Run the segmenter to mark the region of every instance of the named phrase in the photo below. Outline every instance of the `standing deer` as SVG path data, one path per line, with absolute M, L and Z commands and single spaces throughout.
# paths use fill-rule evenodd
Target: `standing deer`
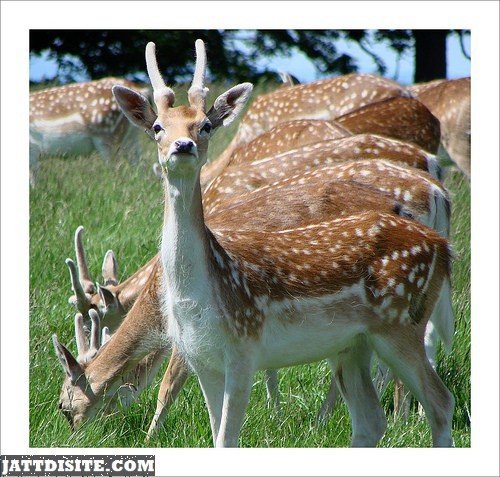
M 275 230 L 306 224 L 367 210 L 409 214 L 445 233 L 447 224 L 446 213 L 446 193 L 437 181 L 416 170 L 401 168 L 385 161 L 354 161 L 299 174 L 259 188 L 253 192 L 234 196 L 220 212 L 208 214 L 211 228 L 222 228 L 229 223 L 232 216 L 238 216 L 241 222 L 240 228 Z M 148 433 L 148 437 L 154 434 L 164 418 L 168 408 L 183 385 L 188 374 L 188 369 L 178 354 L 174 353 L 160 387 L 156 412 Z M 126 299 L 124 306 L 109 307 L 103 317 L 108 326 L 124 317 L 124 313 L 116 318 L 115 312 L 131 307 L 131 296 L 136 296 L 143 290 L 145 280 L 158 257 L 156 257 L 121 285 L 109 285 L 105 288 L 115 296 L 114 300 Z M 453 315 L 451 311 L 449 290 L 440 296 L 438 309 L 440 313 L 433 312 L 431 319 L 435 324 L 426 340 L 426 353 L 434 363 L 437 341 L 436 332 L 448 348 L 453 334 Z M 81 238 L 82 229 L 78 228 L 74 238 L 79 274 L 74 270 L 72 274 L 73 288 L 90 291 L 88 273 Z M 149 362 L 156 363 L 154 356 L 143 360 L 132 375 L 121 376 L 121 381 L 134 383 L 136 395 L 149 383 L 153 376 Z M 81 299 L 71 297 L 76 302 L 81 313 L 87 313 L 89 302 L 103 314 L 99 293 Z M 116 260 L 110 260 L 108 251 L 103 266 L 104 283 L 116 282 Z M 332 408 L 337 395 L 336 384 L 334 380 L 320 412 L 320 419 L 325 419 Z M 275 403 L 278 393 L 275 373 L 267 372 L 268 395 Z M 129 328 L 125 336 L 130 339 L 131 334 L 142 335 L 141 325 L 136 328 Z M 99 383 L 99 375 L 87 374 L 88 379 Z M 124 342 L 123 347 L 128 357 L 133 355 Z M 307 205 L 303 200 L 307 196 Z M 103 364 L 102 369 L 108 368 Z
M 291 165 L 295 166 L 295 172 L 302 169 L 309 170 L 307 159 L 311 157 L 311 166 L 317 167 L 319 158 L 323 152 L 330 156 L 330 151 L 336 153 L 336 157 L 344 159 L 351 157 L 368 157 L 379 158 L 380 156 L 402 160 L 407 155 L 408 164 L 426 169 L 432 168 L 432 158 L 415 147 L 392 140 L 375 136 L 373 137 L 364 135 L 346 139 L 340 144 L 318 151 L 316 144 L 298 151 L 293 151 L 293 161 Z M 153 259 L 148 266 L 142 268 L 128 280 L 115 289 L 116 271 L 112 279 L 105 278 L 107 287 L 99 287 L 99 293 L 92 296 L 85 296 L 84 288 L 89 294 L 94 287 L 91 281 L 84 278 L 80 284 L 73 264 L 72 281 L 76 295 L 73 300 L 79 302 L 79 311 L 85 314 L 88 310 L 88 303 L 93 303 L 93 308 L 97 307 L 101 310 L 106 310 L 105 321 L 113 330 L 122 318 L 137 296 L 145 281 L 145 273 L 151 269 Z M 278 146 L 278 153 L 285 143 L 290 147 L 308 140 L 306 132 L 312 133 L 312 141 L 319 140 L 324 133 L 333 135 L 330 137 L 345 136 L 347 132 L 331 122 L 315 120 L 287 122 L 272 129 L 271 134 L 266 134 L 251 142 L 246 149 L 242 148 L 234 154 L 232 160 L 237 164 L 247 161 L 253 156 L 258 158 L 271 152 L 277 152 L 271 148 Z M 396 176 L 390 166 L 380 163 L 376 165 L 380 170 L 370 170 L 374 164 L 360 165 L 357 170 L 353 166 L 349 167 L 349 180 L 353 179 L 353 174 L 360 173 L 365 182 L 381 176 L 381 169 L 389 171 L 392 178 L 392 186 L 396 199 L 401 193 L 401 199 L 411 202 L 410 207 L 417 207 L 411 211 L 416 216 L 422 215 L 422 221 L 433 226 L 432 210 L 430 206 L 434 202 L 432 189 L 428 199 L 425 190 L 425 178 L 413 177 L 413 184 L 405 185 L 411 172 L 403 172 L 399 169 Z M 169 367 L 160 388 L 159 404 L 155 417 L 156 424 L 158 424 L 165 412 L 164 403 L 170 403 L 175 397 L 169 392 L 180 387 L 171 385 L 180 382 L 179 376 L 185 376 L 184 370 L 176 372 L 182 368 L 175 365 L 174 359 L 173 373 Z M 284 177 L 286 171 L 287 175 L 293 172 L 285 159 L 277 168 L 271 164 L 260 164 L 264 167 L 260 182 L 252 178 L 251 174 L 244 172 L 251 181 L 245 184 L 239 176 L 236 180 L 241 189 L 254 188 L 270 182 L 273 176 L 272 171 L 279 170 L 279 177 Z M 237 188 L 231 190 L 228 196 L 228 187 L 213 187 L 219 184 L 215 183 L 211 186 L 205 202 L 209 204 L 214 201 L 217 206 L 221 199 L 217 195 L 213 198 L 213 191 L 223 191 L 220 195 L 225 202 L 232 195 L 238 195 Z M 277 389 L 277 381 L 272 372 L 268 372 L 268 394 L 276 403 Z M 428 349 L 429 358 L 435 354 L 436 337 L 428 341 L 431 345 Z M 85 261 L 78 260 L 81 277 L 87 276 Z M 324 401 L 322 415 L 331 408 L 331 391 L 330 398 Z M 83 254 L 83 250 L 76 245 L 77 257 Z M 279 217 L 286 217 L 288 211 L 283 211 Z M 423 187 L 420 192 L 415 192 L 415 187 Z M 321 216 L 316 207 L 316 216 L 319 220 Z M 326 217 L 334 215 L 332 209 Z M 449 347 L 450 338 L 444 340 Z M 384 192 L 388 190 L 379 183 Z M 117 297 L 120 293 L 124 303 Z M 113 265 L 115 259 L 107 261 Z M 328 197 L 333 198 L 331 189 Z M 202 174 L 202 184 L 204 183 L 203 178 L 207 174 Z M 383 177 L 388 174 L 382 171 Z M 339 180 L 343 172 L 339 172 Z M 368 201 L 365 193 L 364 201 Z M 273 138 L 278 138 L 273 144 Z M 73 263 L 68 260 L 68 266 Z M 79 235 L 77 230 L 76 242 Z M 152 425 L 151 432 L 156 426 Z M 453 321 L 451 316 L 451 330 Z M 103 273 L 106 267 L 106 258 Z M 280 185 L 274 184 L 279 189 Z M 283 127 L 289 125 L 294 127 Z M 300 163 L 296 164 L 298 158 Z M 230 173 L 229 178 L 234 174 Z M 420 206 L 417 201 L 421 201 Z
M 139 155 L 137 130 L 132 127 L 120 111 L 113 97 L 111 89 L 114 84 L 121 84 L 136 88 L 147 95 L 149 89 L 125 80 L 111 77 L 89 82 L 70 84 L 30 93 L 30 166 L 32 183 L 38 169 L 40 156 L 49 155 L 87 155 L 94 151 L 98 152 L 105 161 L 109 160 L 118 150 L 120 144 L 124 143 L 122 150 L 131 160 L 136 160 Z
M 411 93 L 420 101 L 439 119 L 441 126 L 441 142 L 445 153 L 457 166 L 463 172 L 470 178 L 470 155 L 471 127 L 470 110 L 471 106 L 470 77 L 452 80 L 438 80 L 422 85 L 415 85 L 408 88 Z
M 146 51 L 148 73 L 152 82 L 157 115 L 144 96 L 117 85 L 113 91 L 123 111 L 135 125 L 154 130 L 161 165 L 164 169 L 165 211 L 161 256 L 163 271 L 161 301 L 165 326 L 168 334 L 198 376 L 209 411 L 215 446 L 236 446 L 255 370 L 286 366 L 328 358 L 335 364 L 337 382 L 351 414 L 354 446 L 371 446 L 377 443 L 384 431 L 385 419 L 371 380 L 369 365 L 372 348 L 394 370 L 422 403 L 431 426 L 434 446 L 450 446 L 453 398 L 430 365 L 425 355 L 423 336 L 428 319 L 444 281 L 449 280 L 450 253 L 447 241 L 432 230 L 408 220 L 377 212 L 369 212 L 307 226 L 262 234 L 258 231 L 239 231 L 236 223 L 232 233 L 213 233 L 205 224 L 201 202 L 200 170 L 206 160 L 208 141 L 212 131 L 231 122 L 244 104 L 252 88 L 248 83 L 235 86 L 219 97 L 209 111 L 205 112 L 206 89 L 204 83 L 206 61 L 203 41 L 197 40 L 197 60 L 193 82 L 188 94 L 190 106 L 173 107 L 175 95 L 164 83 L 157 67 L 153 44 L 148 44 Z

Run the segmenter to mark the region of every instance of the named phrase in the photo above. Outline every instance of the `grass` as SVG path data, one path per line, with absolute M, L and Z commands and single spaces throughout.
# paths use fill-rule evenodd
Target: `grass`
M 43 160 L 37 184 L 30 195 L 30 447 L 145 447 L 144 438 L 155 408 L 161 370 L 155 383 L 130 408 L 106 417 L 101 416 L 73 434 L 56 406 L 64 374 L 52 349 L 51 334 L 57 333 L 61 341 L 74 351 L 73 323 L 74 309 L 66 302 L 71 293 L 68 270 L 63 260 L 73 256 L 73 234 L 78 225 L 84 225 L 87 231 L 84 238 L 91 275 L 96 280 L 100 280 L 100 268 L 105 252 L 111 247 L 118 257 L 120 279 L 126 278 L 157 252 L 162 221 L 163 195 L 160 183 L 154 178 L 151 167 L 156 158 L 155 147 L 144 138 L 144 157 L 138 168 L 119 161 L 107 167 L 98 157 L 72 159 L 50 158 Z M 263 374 L 257 374 L 241 436 L 241 445 L 248 447 L 345 447 L 349 445 L 350 423 L 345 404 L 338 404 L 331 419 L 322 428 L 315 425 L 316 415 L 329 385 L 329 372 L 325 362 L 280 371 L 281 413 L 277 414 L 267 407 Z M 448 175 L 446 182 L 453 196 L 452 241 L 456 256 L 453 268 L 453 300 L 457 322 L 453 352 L 448 356 L 441 356 L 438 372 L 457 400 L 453 424 L 453 436 L 457 447 L 470 447 L 470 191 L 468 182 L 457 172 Z M 194 377 L 190 377 L 168 416 L 160 434 L 148 444 L 152 447 L 208 447 L 212 445 L 208 416 L 199 387 Z M 413 413 L 408 424 L 394 419 L 391 413 L 391 388 L 382 396 L 389 424 L 380 447 L 427 447 L 431 445 L 430 429 L 424 419 Z M 226 146 L 235 130 L 236 125 L 220 139 L 218 148 L 210 151 L 212 158 Z

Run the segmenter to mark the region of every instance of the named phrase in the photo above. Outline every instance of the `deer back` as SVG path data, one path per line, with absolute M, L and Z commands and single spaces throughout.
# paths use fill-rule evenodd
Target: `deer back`
M 404 97 L 395 97 L 367 105 L 337 118 L 336 121 L 354 134 L 367 133 L 379 134 L 411 143 L 433 154 L 437 154 L 440 138 L 440 129 L 439 120 L 420 102 L 412 98 Z

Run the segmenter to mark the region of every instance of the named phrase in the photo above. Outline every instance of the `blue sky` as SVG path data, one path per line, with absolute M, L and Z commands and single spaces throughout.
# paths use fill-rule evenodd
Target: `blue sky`
M 308 82 L 321 78 L 314 66 L 301 52 L 293 52 L 289 57 L 281 56 L 261 59 L 259 66 L 267 67 L 272 70 L 289 72 L 302 82 Z M 400 59 L 399 69 L 397 63 L 396 54 L 385 45 L 381 43 L 372 46 L 372 50 L 381 57 L 388 67 L 387 76 L 403 84 L 408 84 L 412 82 L 413 74 L 413 56 L 410 51 Z M 458 36 L 449 34 L 447 44 L 447 78 L 452 79 L 466 76 L 470 76 L 470 61 L 463 54 L 460 47 Z M 356 58 L 360 72 L 369 73 L 376 73 L 374 61 L 354 43 L 341 40 L 337 44 L 339 53 L 344 52 L 348 53 Z M 43 78 L 53 78 L 57 73 L 57 64 L 47 59 L 47 55 L 30 58 L 30 80 L 37 81 Z M 466 36 L 464 44 L 466 52 L 470 55 L 470 36 Z M 81 80 L 89 79 L 82 75 Z

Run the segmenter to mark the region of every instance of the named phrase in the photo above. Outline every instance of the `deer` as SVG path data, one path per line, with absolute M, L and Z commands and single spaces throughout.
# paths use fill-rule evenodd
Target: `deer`
M 361 210 L 376 210 L 416 217 L 437 229 L 446 224 L 445 218 L 437 219 L 435 211 L 443 210 L 440 204 L 447 201 L 446 191 L 441 187 L 439 182 L 418 171 L 403 169 L 385 161 L 354 161 L 346 164 L 328 167 L 290 177 L 236 197 L 221 211 L 215 214 L 209 214 L 211 226 L 216 227 L 218 223 L 227 223 L 227 218 L 236 215 L 243 221 L 243 227 L 270 229 L 299 224 L 310 223 L 318 219 L 335 217 Z M 188 367 L 174 353 L 160 386 L 157 409 L 148 432 L 148 440 L 156 433 L 170 405 L 174 402 L 188 375 Z M 426 339 L 426 349 L 428 357 L 435 367 L 435 354 L 438 335 L 448 348 L 453 334 L 453 319 L 449 294 L 440 296 L 441 310 L 449 312 L 445 315 L 451 323 L 437 321 L 437 326 L 432 328 Z M 135 278 L 131 277 L 124 283 L 126 288 L 116 293 L 116 297 L 138 295 L 143 288 L 147 267 L 142 267 Z M 336 384 L 333 380 L 318 417 L 319 421 L 326 420 L 337 397 Z M 88 275 L 81 238 L 82 229 L 78 228 L 75 237 L 75 249 L 81 277 Z M 278 394 L 276 373 L 268 371 L 266 377 L 269 401 L 276 404 Z M 111 262 L 113 266 L 105 265 L 111 252 L 107 252 L 103 266 L 105 285 L 111 281 L 116 284 L 116 258 Z M 85 288 L 84 284 L 75 285 L 79 280 L 79 275 L 72 273 L 73 289 Z M 136 396 L 150 381 L 142 379 L 143 386 L 135 384 Z M 383 379 L 379 386 L 386 386 L 389 377 L 383 369 Z M 301 201 L 306 194 L 309 200 L 306 208 Z M 269 219 L 269 209 L 274 213 L 271 223 L 266 223 Z M 108 323 L 110 319 L 109 312 L 102 317 Z M 278 199 L 272 205 L 268 202 L 277 195 Z M 86 314 L 86 306 L 78 308 L 80 312 Z M 142 373 L 135 371 L 136 382 Z M 110 310 L 120 310 L 126 307 L 114 307 Z M 239 206 L 243 203 L 247 207 L 243 210 Z M 122 381 L 132 381 L 123 377 Z M 96 293 L 94 299 L 101 297 Z M 77 301 L 73 296 L 70 301 Z M 86 301 L 93 301 L 91 296 Z M 102 306 L 95 306 L 100 311 Z
M 121 84 L 136 88 L 145 94 L 149 94 L 147 88 L 123 79 L 112 77 L 108 77 L 99 80 L 65 85 L 30 93 L 30 177 L 33 185 L 39 165 L 39 157 L 49 155 L 61 155 L 68 156 L 88 155 L 96 150 L 105 161 L 110 160 L 118 150 L 120 144 L 124 144 L 122 152 L 135 161 L 139 155 L 137 130 L 131 126 L 119 109 L 112 95 L 111 88 L 114 84 Z
M 438 152 L 440 141 L 440 122 L 425 105 L 415 99 L 402 96 L 382 100 L 359 108 L 336 118 L 336 122 L 348 129 L 354 134 L 370 132 L 376 134 L 380 134 L 395 138 L 415 145 L 433 154 Z
M 339 182 L 340 190 L 334 192 L 324 183 L 310 183 L 311 189 L 308 190 L 309 196 L 313 190 L 315 195 L 310 196 L 317 205 L 312 207 L 317 210 L 315 216 L 332 216 L 334 213 L 334 209 L 339 206 L 335 203 L 330 206 L 321 214 L 317 209 L 329 205 L 322 200 L 323 197 L 335 197 L 338 199 L 347 198 L 348 206 L 352 209 L 357 207 L 366 209 L 368 204 L 372 203 L 370 208 L 375 210 L 396 211 L 395 203 L 383 195 L 375 193 L 369 189 L 363 191 L 358 188 L 346 187 L 345 183 Z M 176 353 L 173 353 L 168 368 L 160 388 L 160 395 L 164 398 L 159 401 L 159 409 L 156 413 L 148 433 L 149 438 L 156 432 L 157 428 L 161 422 L 169 405 L 174 401 L 177 394 L 187 378 L 188 370 L 182 359 Z M 148 366 L 148 359 L 144 365 L 142 355 L 141 357 L 140 366 L 133 371 L 127 373 L 123 372 L 118 373 L 120 386 L 114 387 L 108 381 L 104 387 L 109 390 L 118 388 L 117 393 L 121 393 L 120 400 L 116 399 L 111 402 L 125 402 L 130 403 L 131 399 L 126 400 L 123 393 L 127 392 L 136 397 L 139 391 L 148 384 L 147 379 L 140 379 L 145 375 L 150 377 L 157 371 L 158 360 L 149 360 L 153 362 L 153 366 Z M 286 200 L 287 204 L 281 211 L 279 207 L 284 201 L 277 202 L 278 207 L 274 209 L 276 216 L 276 222 L 282 221 L 286 221 L 288 226 L 293 219 L 286 218 L 286 210 L 292 202 L 297 202 L 296 185 L 292 183 Z M 245 200 L 247 207 L 243 214 L 237 214 L 243 217 L 252 214 L 262 217 L 268 208 L 266 203 L 259 205 L 254 201 Z M 137 341 L 131 337 L 138 335 L 142 335 L 142 325 L 136 323 L 136 326 L 127 328 L 127 332 L 119 336 L 125 336 L 127 340 L 130 340 L 137 345 Z M 132 352 L 126 344 L 117 348 L 121 354 L 122 358 L 126 355 L 129 360 L 133 356 Z M 99 382 L 99 378 L 91 370 L 95 368 L 89 368 L 89 370 L 85 373 L 86 377 L 94 383 Z M 81 235 L 82 229 L 78 228 L 75 241 L 78 247 L 81 247 Z M 257 190 L 255 194 L 258 202 L 259 198 L 266 200 L 269 195 L 262 194 L 262 190 Z M 76 253 L 80 259 L 79 264 L 84 263 L 85 259 L 83 249 Z M 61 399 L 61 406 L 67 418 L 69 414 L 69 410 L 64 404 L 64 399 Z M 66 383 L 60 396 L 64 396 L 70 394 Z M 90 360 L 88 358 L 83 362 L 79 357 L 75 359 L 82 365 L 88 365 Z M 82 331 L 79 338 L 78 327 L 76 324 L 76 338 L 77 343 L 81 342 Z M 161 353 L 158 357 L 161 359 L 167 354 L 166 348 L 158 351 Z M 109 368 L 109 364 L 102 364 L 96 369 L 106 370 Z M 284 187 L 276 186 L 271 190 L 275 193 Z M 325 194 L 318 194 L 319 187 L 323 187 Z M 332 408 L 326 399 L 323 408 L 328 405 L 328 409 Z M 384 201 L 388 203 L 385 209 L 380 207 Z M 109 359 L 109 355 L 103 355 L 103 360 Z M 371 201 L 366 198 L 373 194 L 373 198 Z M 108 396 L 113 396 L 112 392 L 108 391 Z M 251 226 L 259 226 L 262 224 L 256 223 Z M 126 366 L 127 362 L 125 358 L 123 365 Z M 304 223 L 304 219 L 300 218 L 301 223 Z M 331 391 L 328 398 L 332 399 Z M 302 191 L 298 191 L 301 198 Z M 353 204 L 357 200 L 359 204 Z M 89 313 L 95 313 L 94 309 Z M 91 333 L 92 334 L 99 335 L 99 333 Z M 301 214 L 306 215 L 307 211 Z M 139 349 L 143 346 L 139 344 Z M 81 354 L 79 345 L 79 355 Z M 154 356 L 154 351 L 150 353 Z M 215 222 L 219 219 L 214 218 Z M 343 209 L 342 213 L 346 213 Z M 105 255 L 109 256 L 109 252 Z M 105 271 L 102 275 L 106 275 Z M 96 338 L 93 342 L 97 342 Z M 116 263 L 114 267 L 116 270 Z M 96 397 L 97 400 L 101 399 Z
M 371 103 L 394 97 L 411 95 L 401 85 L 389 79 L 369 74 L 350 74 L 342 76 L 320 80 L 309 83 L 280 88 L 272 92 L 261 95 L 251 104 L 241 121 L 234 137 L 223 153 L 216 160 L 204 165 L 204 174 L 212 179 L 218 176 L 231 160 L 231 156 L 235 150 L 251 141 L 257 137 L 284 122 L 302 119 L 309 119 L 332 120 Z
M 107 313 L 106 318 L 107 322 L 111 320 L 112 314 L 109 310 L 113 308 L 119 312 L 121 306 L 116 297 L 117 294 L 113 292 L 110 288 L 99 287 L 99 295 L 96 294 L 92 299 L 102 307 L 106 304 Z M 388 139 L 378 138 L 375 144 L 372 137 L 372 141 L 365 144 L 367 150 L 371 153 L 375 153 L 374 157 L 380 157 L 379 154 L 380 150 L 386 148 Z M 268 395 L 271 401 L 277 403 L 277 380 L 270 371 L 267 375 Z M 408 151 L 412 162 L 411 165 L 418 165 L 415 161 L 415 157 L 419 159 L 419 151 L 413 146 L 397 144 L 396 147 L 396 157 L 402 155 L 401 150 L 403 148 Z M 258 155 L 261 150 L 267 150 L 268 145 L 272 143 L 269 141 L 258 141 L 259 137 L 256 141 L 255 147 L 250 144 L 253 153 Z M 355 150 L 359 156 L 360 152 L 358 147 L 355 145 L 347 143 L 347 147 L 341 148 L 342 153 L 338 157 L 345 157 L 350 150 Z M 346 133 L 340 127 L 335 129 L 330 123 L 325 123 L 323 131 L 328 131 L 339 132 L 341 136 Z M 309 128 L 310 126 L 307 121 L 296 121 L 298 127 L 294 129 L 300 134 L 304 131 L 305 127 Z M 144 277 L 135 278 L 133 275 L 125 284 L 125 290 L 131 281 L 131 284 L 138 281 L 143 283 L 145 279 Z M 285 137 L 280 142 L 290 144 L 290 141 L 294 139 L 289 136 L 290 129 L 284 130 Z M 138 295 L 127 290 L 124 294 L 125 298 L 128 294 L 130 303 Z M 234 157 L 235 162 L 237 163 L 246 159 L 246 154 L 241 155 L 235 154 Z M 164 381 L 160 389 L 160 395 L 165 395 L 168 393 L 162 391 L 163 388 L 170 389 L 169 383 Z M 323 409 L 330 409 L 331 406 L 326 399 Z M 73 272 L 72 277 L 73 284 L 77 283 L 79 281 L 75 277 L 75 272 Z M 86 313 L 85 305 L 78 308 L 82 313 Z M 168 399 L 159 399 L 159 407 L 163 403 L 168 401 Z M 161 408 L 155 413 L 160 416 L 164 414 Z M 422 164 L 424 164 L 427 159 L 425 155 L 422 155 Z M 93 287 L 93 284 L 87 280 L 87 286 Z M 137 293 L 140 289 L 140 288 L 132 286 L 127 288 L 135 288 Z M 123 317 L 124 313 L 123 308 L 119 318 Z M 366 168 L 362 170 L 363 175 L 367 173 Z M 125 304 L 124 308 L 129 310 L 129 306 Z M 318 129 L 317 127 L 312 130 L 317 133 Z M 436 339 L 432 339 L 431 343 L 435 343 Z M 394 146 L 394 143 L 389 143 L 389 146 Z M 387 151 L 385 151 L 383 156 L 387 156 Z M 280 176 L 284 175 L 284 172 L 280 172 Z M 73 287 L 76 291 L 78 288 L 74 285 Z M 77 246 L 77 257 L 79 255 Z M 214 190 L 214 186 L 209 189 Z M 422 211 L 422 206 L 420 206 L 420 211 Z M 71 298 L 74 302 L 75 297 Z M 85 299 L 81 300 L 84 304 Z M 321 121 L 312 121 L 317 123 Z M 351 173 L 354 171 L 351 167 Z M 68 266 L 70 265 L 71 261 L 69 261 Z M 90 301 L 88 297 L 86 301 Z M 373 148 L 368 148 L 369 145 Z M 279 129 L 279 125 L 278 127 L 274 129 Z M 271 166 L 271 172 L 273 169 Z
M 90 309 L 96 310 L 100 316 L 106 319 L 106 326 L 111 333 L 119 326 L 125 314 L 129 311 L 148 279 L 158 258 L 154 257 L 141 267 L 131 276 L 122 283 L 118 283 L 118 263 L 115 255 L 112 250 L 108 250 L 104 257 L 102 267 L 103 285 L 95 285 L 90 276 L 83 243 L 84 226 L 80 226 L 75 230 L 74 243 L 77 265 L 68 257 L 65 262 L 69 269 L 71 283 L 74 294 L 68 300 L 70 304 L 74 305 L 82 316 L 87 317 Z
M 408 87 L 409 91 L 421 102 L 439 119 L 441 126 L 441 141 L 442 147 L 439 155 L 451 161 L 470 179 L 470 140 L 471 130 L 470 107 L 471 96 L 470 91 L 470 77 L 451 80 L 438 80 L 423 84 L 419 84 Z
M 348 217 L 264 234 L 252 230 L 212 231 L 205 225 L 201 198 L 200 171 L 207 158 L 208 139 L 214 130 L 231 122 L 247 100 L 251 90 L 251 84 L 238 84 L 219 97 L 212 108 L 206 112 L 204 82 L 206 59 L 203 41 L 196 40 L 197 58 L 194 77 L 188 95 L 190 106 L 174 107 L 175 94 L 163 81 L 156 62 L 154 43 L 146 46 L 146 61 L 158 112 L 154 112 L 145 97 L 124 87 L 116 86 L 112 90 L 125 115 L 135 124 L 155 132 L 160 164 L 164 170 L 165 208 L 161 250 L 161 308 L 166 334 L 198 376 L 209 412 L 214 444 L 218 447 L 237 446 L 254 371 L 329 358 L 335 365 L 337 382 L 350 411 L 353 429 L 352 446 L 371 446 L 377 443 L 385 429 L 385 418 L 371 380 L 369 363 L 373 349 L 409 387 L 424 407 L 432 432 L 433 446 L 452 446 L 451 427 L 453 398 L 427 360 L 423 338 L 427 322 L 443 283 L 449 280 L 451 253 L 448 241 L 431 229 L 404 218 L 377 212 L 364 212 Z M 340 246 L 340 253 L 330 252 L 332 242 Z M 296 256 L 289 252 L 291 246 L 299 252 Z
M 288 121 L 283 122 L 274 127 L 233 152 L 226 166 L 246 161 L 250 158 L 254 160 L 287 152 L 304 146 L 311 145 L 317 146 L 318 142 L 344 139 L 350 136 L 356 137 L 353 141 L 372 136 L 381 137 L 387 141 L 395 140 L 398 145 L 416 156 L 420 155 L 431 156 L 437 165 L 434 155 L 438 149 L 440 134 L 439 123 L 429 110 L 418 101 L 410 98 L 393 98 L 374 103 L 334 120 L 315 120 L 307 119 Z M 433 171 L 438 179 L 440 170 Z M 374 143 L 367 147 L 378 149 Z M 359 145 L 352 145 L 355 150 Z M 408 144 L 403 147 L 401 143 Z
M 220 175 L 205 188 L 204 199 L 209 211 L 214 210 L 232 194 L 238 195 L 241 187 L 248 191 L 282 178 L 305 171 L 313 170 L 320 167 L 341 164 L 346 161 L 363 159 L 377 161 L 382 159 L 414 168 L 429 172 L 432 177 L 439 178 L 441 173 L 436 157 L 410 144 L 380 136 L 368 134 L 358 135 L 323 141 L 310 145 L 288 150 L 280 154 L 268 155 L 266 141 L 258 141 L 249 143 L 249 152 L 242 151 L 235 153 L 234 162 L 230 162 Z M 244 162 L 246 167 L 241 167 Z M 252 156 L 256 158 L 252 161 Z

